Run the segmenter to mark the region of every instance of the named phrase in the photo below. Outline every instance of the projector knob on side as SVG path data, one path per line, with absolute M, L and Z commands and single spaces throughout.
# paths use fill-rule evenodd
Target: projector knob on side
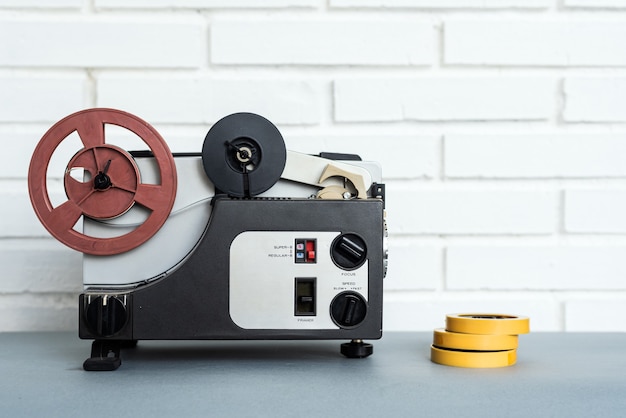
M 85 316 L 89 329 L 98 336 L 103 337 L 109 337 L 121 331 L 127 323 L 128 317 L 125 300 L 124 296 L 99 295 L 101 296 L 91 296 L 88 300 L 85 310 Z

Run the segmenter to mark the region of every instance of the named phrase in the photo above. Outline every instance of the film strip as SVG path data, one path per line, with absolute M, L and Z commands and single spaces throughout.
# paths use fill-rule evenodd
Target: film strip
M 518 335 L 530 333 L 529 317 L 501 314 L 493 314 L 473 313 L 471 314 L 450 314 L 446 316 L 446 329 L 435 329 L 433 335 L 433 343 L 431 347 L 431 360 L 435 363 L 450 366 L 472 368 L 490 368 L 511 366 L 517 362 Z

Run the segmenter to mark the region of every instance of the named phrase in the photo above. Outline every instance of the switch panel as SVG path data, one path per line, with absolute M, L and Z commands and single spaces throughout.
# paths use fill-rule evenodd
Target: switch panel
M 317 244 L 316 239 L 295 239 L 295 263 L 316 263 L 317 255 Z
M 339 242 L 338 238 L 347 235 L 336 231 L 246 231 L 236 237 L 230 247 L 229 277 L 229 314 L 235 324 L 242 329 L 255 330 L 281 329 L 290 330 L 330 330 L 352 329 L 365 321 L 361 315 L 367 311 L 360 301 L 369 304 L 369 258 L 365 257 L 361 267 L 347 269 L 336 264 L 331 251 L 334 242 Z M 353 305 L 350 298 L 334 298 L 347 293 L 360 296 Z M 358 247 L 365 249 L 363 242 L 357 241 L 351 236 L 346 236 L 352 242 L 356 242 Z M 337 312 L 331 312 L 331 304 Z

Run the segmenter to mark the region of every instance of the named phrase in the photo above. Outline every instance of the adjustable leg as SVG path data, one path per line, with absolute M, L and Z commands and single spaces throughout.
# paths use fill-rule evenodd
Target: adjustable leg
M 121 366 L 120 350 L 124 341 L 106 340 L 96 340 L 92 342 L 91 356 L 82 364 L 85 371 L 113 371 Z
M 343 355 L 349 358 L 364 358 L 370 356 L 373 352 L 373 345 L 368 343 L 364 343 L 361 339 L 355 339 L 348 343 L 343 343 L 340 350 Z

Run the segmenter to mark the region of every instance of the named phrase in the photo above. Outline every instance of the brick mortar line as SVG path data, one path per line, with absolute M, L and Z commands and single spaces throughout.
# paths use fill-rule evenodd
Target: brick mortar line
M 456 246 L 461 247 L 481 247 L 485 248 L 496 247 L 509 248 L 513 247 L 530 248 L 537 248 L 552 247 L 556 248 L 599 247 L 626 247 L 626 233 L 620 234 L 566 234 L 562 235 L 550 234 L 536 234 L 532 235 L 508 234 L 451 234 L 447 235 L 437 234 L 396 234 L 392 232 L 389 236 L 390 244 L 393 248 L 394 242 L 399 242 L 399 246 L 409 245 L 428 246 L 439 246 L 448 248 Z
M 467 121 L 446 123 L 442 121 L 404 121 L 399 123 L 379 122 L 345 123 L 335 123 L 327 126 L 313 125 L 284 124 L 278 127 L 284 135 L 292 136 L 321 137 L 325 136 L 342 137 L 349 136 L 353 137 L 364 136 L 369 137 L 378 136 L 419 139 L 440 137 L 448 135 L 483 135 L 489 137 L 501 135 L 538 136 L 592 136 L 597 135 L 611 137 L 626 137 L 626 122 L 613 124 L 575 123 L 565 126 L 550 125 L 544 122 L 492 121 Z M 152 120 L 148 121 L 160 130 L 165 130 L 174 135 L 187 136 L 196 130 L 206 128 L 209 124 L 204 122 L 190 123 L 175 123 Z M 35 130 L 47 130 L 55 121 L 12 121 L 0 122 L 0 132 L 24 132 L 29 133 Z M 472 180 L 478 180 L 478 177 L 451 177 L 450 179 L 459 181 Z M 511 178 L 501 177 L 492 179 L 496 181 L 507 180 L 507 181 L 524 180 L 526 178 Z M 564 178 L 564 180 L 575 179 L 588 180 L 584 178 Z M 619 177 L 600 177 L 600 179 L 611 179 Z M 542 178 L 527 178 L 534 181 Z M 547 178 L 560 179 L 556 177 L 544 177 Z
M 8 17 L 17 19 L 49 16 L 59 18 L 75 17 L 87 15 L 97 18 L 130 17 L 171 17 L 177 19 L 186 16 L 201 16 L 209 14 L 223 20 L 248 20 L 261 18 L 268 21 L 279 18 L 286 19 L 297 19 L 308 18 L 314 21 L 324 21 L 324 16 L 334 20 L 362 20 L 379 19 L 381 15 L 403 21 L 421 19 L 435 23 L 442 22 L 446 19 L 476 21 L 499 21 L 503 19 L 538 22 L 566 22 L 575 20 L 619 21 L 626 18 L 626 8 L 568 8 L 560 10 L 544 9 L 522 9 L 518 8 L 498 9 L 429 9 L 407 8 L 362 8 L 354 7 L 348 8 L 296 7 L 238 8 L 216 7 L 195 8 L 191 7 L 167 8 L 98 8 L 93 0 L 88 0 L 83 6 L 75 8 L 9 7 L 0 7 L 0 19 Z

